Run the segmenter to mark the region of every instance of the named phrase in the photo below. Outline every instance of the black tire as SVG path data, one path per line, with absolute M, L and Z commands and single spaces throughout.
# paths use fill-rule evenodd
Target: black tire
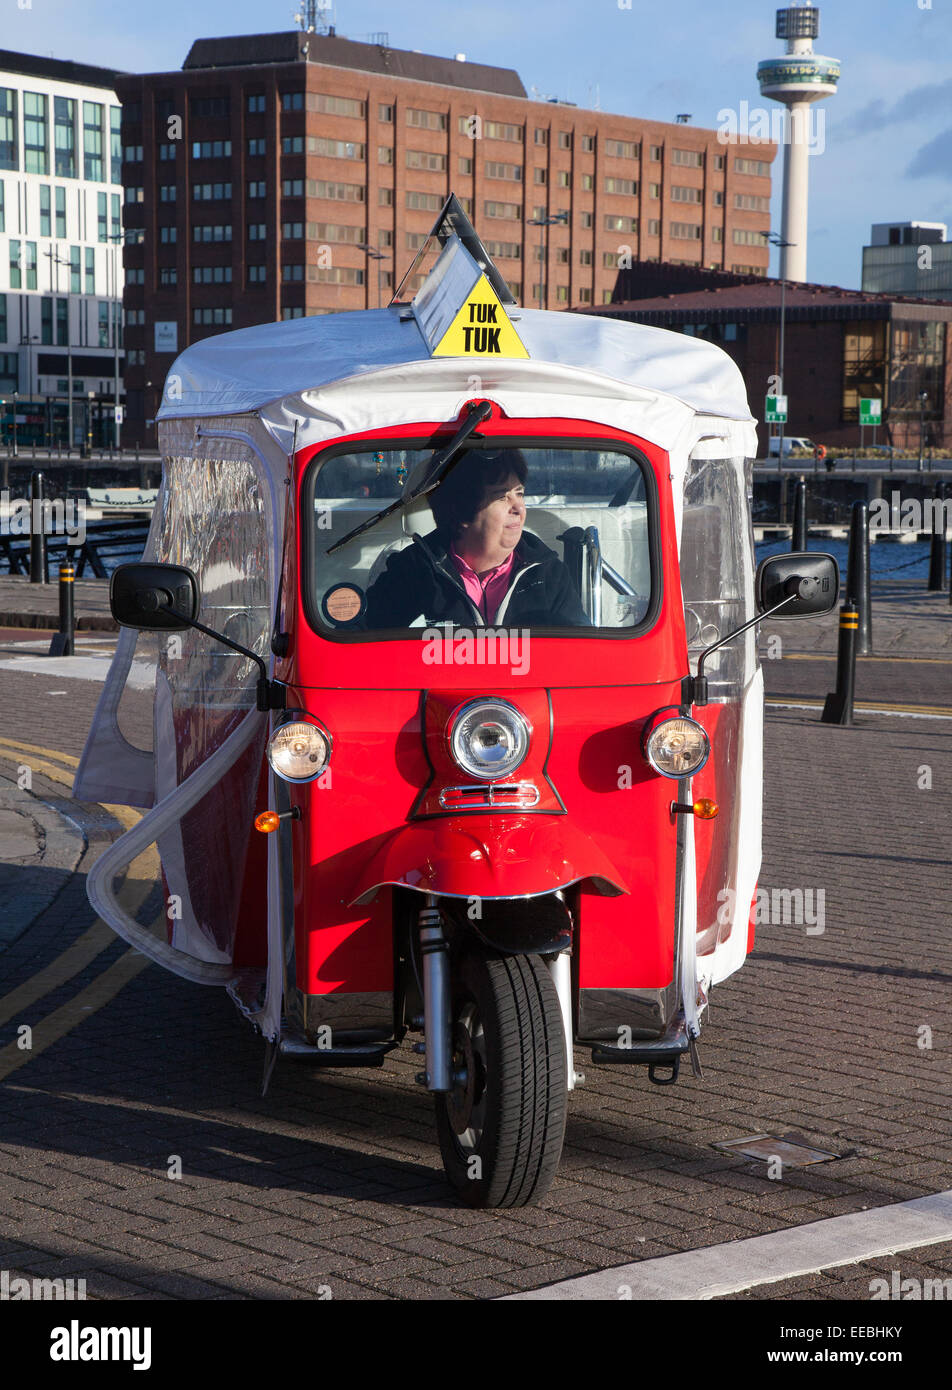
M 471 1207 L 516 1207 L 536 1202 L 547 1192 L 557 1168 L 563 1143 L 567 1109 L 566 1054 L 562 1017 L 551 973 L 538 956 L 491 956 L 469 953 L 460 960 L 453 982 L 454 1072 L 467 1074 L 448 1095 L 435 1095 L 437 1128 L 446 1174 L 463 1201 Z

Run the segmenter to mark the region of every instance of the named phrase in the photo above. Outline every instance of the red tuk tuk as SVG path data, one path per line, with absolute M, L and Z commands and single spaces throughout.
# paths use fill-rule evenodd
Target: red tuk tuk
M 778 556 L 756 569 L 747 493 L 756 436 L 738 368 L 713 344 L 604 317 L 519 309 L 461 213 L 442 220 L 439 258 L 410 303 L 235 331 L 191 345 L 171 367 L 158 422 L 164 477 L 143 564 L 120 567 L 110 588 L 121 637 L 77 778 L 76 795 L 150 808 L 100 859 L 89 878 L 90 901 L 120 935 L 183 978 L 224 986 L 277 1054 L 325 1066 L 377 1066 L 407 1038 L 421 1055 L 420 1084 L 433 1091 L 442 1161 L 461 1199 L 474 1206 L 524 1205 L 544 1195 L 558 1163 L 580 1046 L 599 1064 L 645 1065 L 651 1082 L 672 1084 L 686 1052 L 697 1068 L 696 1042 L 709 991 L 744 963 L 760 860 L 763 688 L 753 634 L 758 615 L 826 612 L 838 599 L 836 562 L 819 554 Z M 154 842 L 161 861 L 167 920 L 157 936 L 127 915 L 113 891 L 117 874 Z M 122 702 L 133 661 L 154 663 L 153 747 L 137 746 L 122 725 Z

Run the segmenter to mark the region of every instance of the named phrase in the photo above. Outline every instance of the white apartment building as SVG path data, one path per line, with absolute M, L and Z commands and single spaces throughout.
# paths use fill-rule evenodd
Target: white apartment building
M 0 50 L 0 394 L 9 409 L 14 391 L 21 437 L 42 444 L 66 441 L 70 414 L 75 445 L 93 425 L 98 440 L 110 439 L 114 405 L 122 396 L 122 150 L 120 142 L 121 109 L 114 90 L 115 71 L 76 63 Z

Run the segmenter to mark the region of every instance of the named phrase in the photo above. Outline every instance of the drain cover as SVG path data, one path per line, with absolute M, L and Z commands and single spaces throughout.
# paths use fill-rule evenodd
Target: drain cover
M 735 1140 L 716 1143 L 711 1147 L 730 1152 L 739 1153 L 751 1158 L 765 1162 L 779 1158 L 785 1167 L 806 1166 L 836 1159 L 840 1155 L 812 1147 L 798 1135 L 775 1136 L 759 1134 Z

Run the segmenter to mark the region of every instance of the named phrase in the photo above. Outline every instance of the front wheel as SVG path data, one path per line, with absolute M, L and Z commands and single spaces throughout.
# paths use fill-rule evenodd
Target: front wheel
M 548 1189 L 557 1168 L 564 1138 L 567 1101 L 567 1061 L 562 1017 L 552 976 L 539 956 L 492 956 L 464 954 L 453 984 L 454 1074 L 453 1090 L 435 1096 L 437 1129 L 447 1176 L 465 1203 L 474 1207 L 519 1207 L 539 1200 Z

